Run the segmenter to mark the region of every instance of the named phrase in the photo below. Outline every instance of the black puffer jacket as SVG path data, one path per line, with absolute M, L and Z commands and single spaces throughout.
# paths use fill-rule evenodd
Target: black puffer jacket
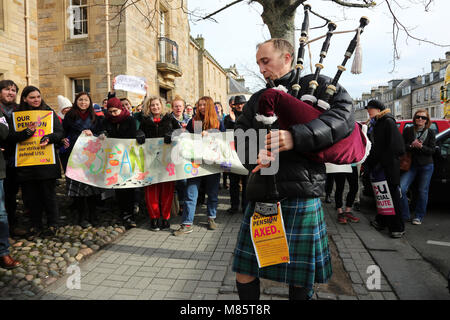
M 372 148 L 366 161 L 370 170 L 375 169 L 377 165 L 381 165 L 384 170 L 388 183 L 396 185 L 399 185 L 400 181 L 400 165 L 399 156 L 405 153 L 405 148 L 402 136 L 398 130 L 394 116 L 390 113 L 390 109 L 386 109 L 382 111 L 375 117 L 376 121 L 372 128 L 369 128 L 369 137 L 372 143 Z
M 103 121 L 103 126 L 106 132 L 106 136 L 109 138 L 113 138 L 132 139 L 136 138 L 136 132 L 137 134 L 136 126 L 137 128 L 136 121 L 131 115 L 119 123 L 113 123 L 109 121 L 105 118 L 104 123 Z
M 144 132 L 146 138 L 156 138 L 165 137 L 167 140 L 171 136 L 173 131 L 181 127 L 178 121 L 170 114 L 167 114 L 162 117 L 160 122 L 154 122 L 152 117 L 147 116 L 143 116 L 141 121 L 140 130 Z
M 277 187 L 281 198 L 315 198 L 323 195 L 326 176 L 324 164 L 313 162 L 304 156 L 304 152 L 315 152 L 329 147 L 351 133 L 354 127 L 354 120 L 352 110 L 352 100 L 344 88 L 339 86 L 331 104 L 332 108 L 322 114 L 316 119 L 308 123 L 292 126 L 289 130 L 292 134 L 294 141 L 294 149 L 280 153 L 279 168 L 276 178 Z M 263 124 L 255 119 L 258 108 L 259 97 L 264 90 L 261 90 L 252 96 L 243 109 L 243 113 L 237 120 L 235 129 L 241 129 L 245 131 L 252 128 L 257 130 L 265 128 Z M 293 80 L 294 72 L 292 71 L 275 82 L 275 86 L 282 85 L 289 89 Z M 246 190 L 249 192 L 264 193 L 264 190 L 258 191 L 262 187 L 251 184 L 257 184 L 257 180 L 253 180 L 251 172 Z M 329 77 L 319 76 L 319 88 L 316 92 L 316 96 L 320 95 L 325 89 L 326 85 L 332 81 Z M 301 79 L 300 84 L 302 89 L 299 93 L 300 97 L 304 94 L 313 75 L 308 75 Z M 248 151 L 250 147 L 246 144 L 246 159 L 244 165 L 251 171 L 256 164 L 249 164 Z M 278 121 L 272 125 L 273 130 L 278 128 Z M 258 148 L 262 144 L 258 143 Z M 264 142 L 261 147 L 264 148 Z

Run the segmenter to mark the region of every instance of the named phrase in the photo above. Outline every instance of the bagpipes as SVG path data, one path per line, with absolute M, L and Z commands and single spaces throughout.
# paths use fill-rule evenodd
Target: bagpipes
M 326 35 L 308 42 L 309 17 L 310 5 L 304 5 L 305 14 L 301 32 L 300 44 L 297 57 L 294 80 L 290 90 L 286 88 L 276 89 L 272 80 L 268 80 L 269 88 L 262 93 L 260 97 L 257 119 L 265 124 L 267 129 L 271 129 L 272 123 L 278 120 L 279 130 L 285 130 L 296 124 L 304 124 L 316 119 L 325 111 L 329 109 L 337 89 L 337 85 L 342 73 L 346 70 L 345 66 L 355 50 L 359 51 L 359 38 L 365 27 L 369 22 L 368 18 L 362 17 L 358 28 L 346 51 L 344 59 L 331 83 L 327 85 L 326 90 L 318 91 L 320 71 L 324 68 L 322 63 L 326 56 L 330 45 L 330 40 L 336 28 L 335 23 L 328 22 L 328 31 Z M 314 161 L 322 163 L 347 164 L 363 162 L 369 153 L 371 145 L 366 133 L 368 129 L 355 121 L 353 130 L 351 134 L 330 147 L 315 153 L 308 153 L 307 156 Z M 306 92 L 299 100 L 297 96 L 301 89 L 300 82 L 306 44 L 325 37 L 320 54 L 320 60 L 315 66 L 315 72 Z M 361 63 L 360 53 L 356 52 L 354 64 Z M 357 67 L 353 67 L 352 73 L 360 73 Z M 320 96 L 315 97 L 316 90 Z

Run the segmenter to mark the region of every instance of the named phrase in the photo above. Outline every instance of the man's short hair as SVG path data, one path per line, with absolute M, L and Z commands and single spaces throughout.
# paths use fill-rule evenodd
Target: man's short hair
M 186 106 L 186 102 L 185 101 L 181 96 L 178 95 L 177 94 L 171 102 L 172 106 L 173 104 L 173 102 L 178 101 L 179 101 L 183 102 L 183 106 Z
M 13 86 L 16 88 L 16 92 L 18 93 L 19 89 L 17 85 L 14 81 L 10 80 L 1 80 L 0 83 L 0 91 L 6 88 L 6 89 Z
M 272 43 L 272 44 L 276 50 L 284 54 L 284 53 L 288 53 L 291 55 L 292 59 L 292 64 L 293 66 L 295 55 L 295 49 L 293 45 L 288 41 L 284 39 L 280 38 L 273 38 L 268 40 L 267 40 L 257 45 L 257 50 L 262 45 L 266 44 L 267 43 Z

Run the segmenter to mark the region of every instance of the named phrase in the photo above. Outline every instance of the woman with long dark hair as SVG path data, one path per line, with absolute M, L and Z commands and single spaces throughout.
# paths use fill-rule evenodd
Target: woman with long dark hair
M 63 121 L 64 135 L 66 139 L 67 153 L 70 154 L 78 138 L 82 133 L 88 136 L 99 136 L 103 131 L 102 119 L 96 115 L 90 95 L 84 91 L 76 95 L 72 109 L 66 115 Z M 66 177 L 66 186 L 68 196 L 74 198 L 78 213 L 78 219 L 77 223 L 86 228 L 97 222 L 96 209 L 96 204 L 98 197 L 101 193 L 102 189 L 80 182 L 71 179 Z
M 435 151 L 435 134 L 433 130 L 429 129 L 431 124 L 430 118 L 426 109 L 419 109 L 414 114 L 413 120 L 414 126 L 404 128 L 403 135 L 406 151 L 410 152 L 412 161 L 410 169 L 402 174 L 400 180 L 400 184 L 402 195 L 400 204 L 403 220 L 410 220 L 410 211 L 408 203 L 407 193 L 410 186 L 417 178 L 418 196 L 416 200 L 415 213 L 415 217 L 411 223 L 415 225 L 420 225 L 425 215 L 428 201 L 428 195 L 429 187 L 434 168 L 433 158 L 432 156 Z
M 179 229 L 173 233 L 176 236 L 193 232 L 193 223 L 196 207 L 199 189 L 202 179 L 205 181 L 205 190 L 208 196 L 207 206 L 208 224 L 209 229 L 213 230 L 217 228 L 215 221 L 218 202 L 218 193 L 220 181 L 220 173 L 200 177 L 188 179 L 186 189 L 184 206 L 182 218 L 182 223 Z M 189 122 L 186 128 L 190 133 L 201 132 L 202 136 L 207 135 L 208 131 L 215 130 L 225 131 L 223 122 L 219 120 L 216 111 L 212 98 L 206 96 L 199 99 L 197 106 L 197 113 Z M 198 128 L 195 126 L 202 126 Z
M 17 167 L 17 177 L 22 189 L 22 195 L 25 201 L 29 206 L 31 213 L 32 226 L 31 233 L 37 236 L 44 232 L 45 236 L 55 234 L 58 223 L 58 209 L 56 201 L 56 181 L 61 175 L 59 159 L 55 144 L 60 142 L 63 137 L 63 130 L 57 115 L 44 101 L 38 88 L 33 86 L 28 86 L 23 89 L 20 100 L 20 104 L 17 111 L 51 111 L 53 119 L 53 129 L 51 133 L 42 137 L 40 147 L 53 148 L 53 152 L 55 159 L 53 164 L 34 165 Z M 38 123 L 28 123 L 26 130 L 16 132 L 14 126 L 10 126 L 10 139 L 16 143 L 23 142 L 29 139 L 35 135 L 37 129 Z M 43 211 L 46 211 L 47 225 L 48 229 L 44 230 L 43 221 Z

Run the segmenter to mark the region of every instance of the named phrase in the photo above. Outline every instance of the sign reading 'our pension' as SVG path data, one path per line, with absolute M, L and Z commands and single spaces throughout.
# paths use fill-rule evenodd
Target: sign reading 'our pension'
M 37 127 L 34 135 L 28 139 L 22 142 L 16 144 L 15 163 L 17 168 L 18 167 L 55 164 L 55 159 L 54 148 L 52 144 L 42 147 L 40 145 L 40 141 L 43 136 L 53 133 L 53 113 L 50 109 L 43 111 L 21 111 L 13 113 L 13 118 L 15 131 L 18 132 L 25 130 L 30 123 L 36 123 Z
M 137 144 L 136 139 L 120 139 L 88 137 L 83 134 L 79 137 L 70 156 L 66 172 L 66 176 L 74 180 L 98 187 L 112 189 L 141 187 L 162 182 L 173 181 L 198 177 L 223 172 L 232 172 L 238 174 L 247 175 L 248 171 L 243 167 L 234 148 L 234 139 L 233 132 L 225 133 L 210 134 L 204 137 L 188 133 L 184 133 L 174 139 L 171 144 L 164 144 L 163 138 L 146 139 L 145 143 L 141 145 Z

